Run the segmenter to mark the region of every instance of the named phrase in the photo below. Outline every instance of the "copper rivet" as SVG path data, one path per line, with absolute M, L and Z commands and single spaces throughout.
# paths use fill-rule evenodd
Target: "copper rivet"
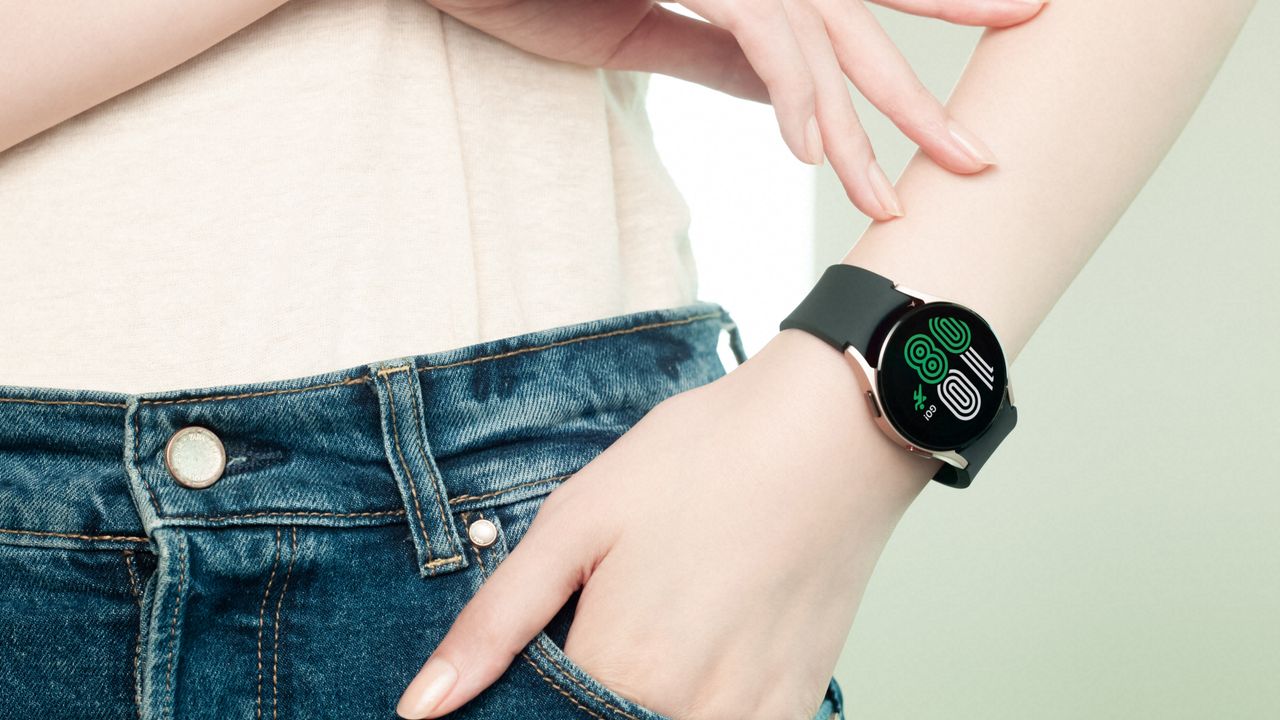
M 473 544 L 480 547 L 487 547 L 493 544 L 497 538 L 497 529 L 494 523 L 487 519 L 482 518 L 474 521 L 468 526 L 468 535 Z
M 185 487 L 196 489 L 207 488 L 219 480 L 223 473 L 226 459 L 224 446 L 216 434 L 206 428 L 197 426 L 187 426 L 174 433 L 166 444 L 164 459 L 167 468 L 177 483 Z

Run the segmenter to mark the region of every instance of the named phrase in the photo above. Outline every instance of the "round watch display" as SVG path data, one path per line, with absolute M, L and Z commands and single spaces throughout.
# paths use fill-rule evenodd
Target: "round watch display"
M 908 442 L 927 450 L 949 450 L 963 447 L 985 431 L 996 415 L 1006 391 L 1007 369 L 1004 356 L 994 332 L 984 320 L 971 310 L 951 302 L 931 302 L 909 310 L 896 321 L 881 346 L 876 375 L 880 403 L 886 418 Z

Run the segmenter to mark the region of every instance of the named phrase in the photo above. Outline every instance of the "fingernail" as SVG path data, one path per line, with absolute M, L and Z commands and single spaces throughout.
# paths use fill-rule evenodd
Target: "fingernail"
M 904 215 L 899 199 L 893 187 L 885 173 L 876 161 L 872 160 L 869 165 L 867 172 L 870 183 L 876 198 L 884 210 L 895 217 L 900 217 Z
M 949 132 L 958 145 L 965 153 L 978 162 L 987 165 L 996 165 L 996 158 L 992 152 L 978 137 L 955 121 L 951 120 L 948 125 Z
M 810 118 L 805 128 L 806 150 L 810 158 L 810 162 L 815 165 L 822 165 L 824 158 L 823 149 L 820 132 L 818 126 L 815 115 Z
M 452 664 L 440 658 L 432 658 L 410 683 L 397 704 L 396 713 L 401 717 L 410 720 L 418 720 L 427 716 L 435 708 L 454 685 L 457 679 L 457 672 Z

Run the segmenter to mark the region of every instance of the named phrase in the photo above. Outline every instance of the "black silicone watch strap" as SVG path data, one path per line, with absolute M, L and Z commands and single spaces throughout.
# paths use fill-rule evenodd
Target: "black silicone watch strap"
M 911 298 L 895 289 L 891 280 L 861 267 L 844 264 L 837 264 L 828 267 L 816 285 L 797 307 L 780 324 L 780 329 L 798 328 L 817 336 L 842 352 L 850 344 L 866 358 L 872 336 L 887 315 L 908 303 Z
M 875 333 L 887 319 L 911 301 L 911 297 L 895 289 L 891 280 L 863 268 L 842 263 L 828 267 L 815 286 L 802 301 L 780 324 L 780 330 L 794 328 L 804 330 L 823 340 L 840 352 L 851 346 L 870 362 L 868 352 Z M 935 474 L 933 480 L 952 487 L 967 488 L 982 466 L 1014 427 L 1017 413 L 1006 393 L 991 426 L 967 446 L 957 451 L 968 463 L 964 470 L 945 463 Z
M 1016 424 L 1017 410 L 1010 402 L 1007 392 L 991 425 L 982 435 L 960 451 L 960 455 L 968 462 L 966 468 L 962 470 L 946 464 L 933 476 L 933 480 L 955 488 L 965 488 L 969 486 L 974 476 Z

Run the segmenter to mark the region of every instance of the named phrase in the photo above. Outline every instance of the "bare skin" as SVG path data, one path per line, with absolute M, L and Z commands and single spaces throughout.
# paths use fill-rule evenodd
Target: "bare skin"
M 829 347 L 800 331 L 785 331 L 725 378 L 667 400 L 548 498 L 525 537 L 466 607 L 403 697 L 398 711 L 406 717 L 438 717 L 460 706 L 494 681 L 575 589 L 583 589 L 565 652 L 609 687 L 677 720 L 811 718 L 841 649 L 871 572 L 896 523 L 937 468 L 892 446 L 871 423 L 847 366 Z M 1030 22 L 987 34 L 942 116 L 919 97 L 916 112 L 959 121 L 1000 164 L 956 165 L 970 150 L 920 141 L 922 149 L 891 196 L 876 182 L 859 134 L 834 89 L 832 58 L 842 58 L 837 37 L 815 44 L 814 14 L 829 19 L 846 6 L 759 1 L 750 15 L 716 13 L 731 3 L 689 3 L 714 25 L 672 25 L 669 38 L 633 32 L 655 5 L 619 1 L 614 19 L 578 13 L 611 29 L 602 50 L 592 45 L 582 59 L 682 76 L 740 96 L 774 100 L 783 137 L 802 160 L 816 159 L 804 126 L 815 109 L 820 140 L 855 204 L 874 217 L 901 219 L 874 225 L 845 259 L 920 289 L 968 304 L 987 316 L 1013 359 L 1148 177 L 1193 110 L 1253 3 L 1249 0 L 1207 3 L 1184 0 L 1057 0 Z M 65 0 L 34 4 L 0 0 L 0 151 L 173 67 L 282 4 L 279 0 L 200 2 L 158 13 L 152 4 L 125 1 L 91 11 Z M 891 5 L 918 12 L 971 8 L 1014 15 L 948 20 L 1014 26 L 1041 11 L 1036 3 L 895 0 Z M 520 23 L 490 26 L 516 45 L 527 26 L 531 43 L 553 36 L 535 12 Z M 543 52 L 581 52 L 583 34 L 578 30 Z M 529 0 L 488 7 L 549 11 L 569 7 Z M 886 76 L 888 64 L 864 76 L 859 88 Z M 896 120 L 901 106 L 876 103 Z M 437 677 L 442 691 L 426 698 Z
M 466 607 L 405 694 L 398 711 L 409 718 L 441 717 L 490 684 L 578 586 L 583 589 L 565 647 L 567 654 L 611 689 L 676 720 L 743 718 L 806 720 L 815 713 L 875 563 L 898 520 L 938 466 L 898 450 L 874 427 L 847 364 L 832 348 L 799 330 L 786 330 L 726 377 L 666 401 L 548 498 L 526 535 Z M 949 103 L 949 112 L 989 139 L 1001 164 L 977 176 L 959 177 L 919 153 L 898 183 L 906 217 L 873 225 L 845 258 L 916 288 L 970 305 L 988 318 L 1012 360 L 1156 167 L 1194 109 L 1252 7 L 1251 0 L 1207 3 L 1154 0 L 1065 0 L 1049 5 L 1033 22 L 986 34 Z M 442 678 L 438 705 L 424 697 L 434 678 Z

